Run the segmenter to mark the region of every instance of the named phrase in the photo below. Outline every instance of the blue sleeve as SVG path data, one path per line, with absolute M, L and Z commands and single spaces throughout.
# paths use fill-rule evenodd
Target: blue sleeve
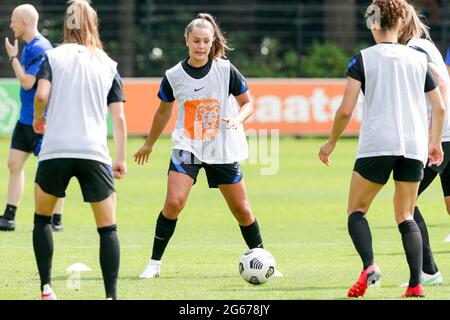
M 348 77 L 350 77 L 361 82 L 361 88 L 364 94 L 365 92 L 365 73 L 363 59 L 361 52 L 356 55 L 352 57 L 348 64 L 347 70 L 345 74 Z
M 446 60 L 445 59 L 446 64 L 450 66 L 450 48 L 449 46 L 447 53 Z
M 44 42 L 40 43 L 38 41 L 31 49 L 28 54 L 28 56 L 26 60 L 29 65 L 25 65 L 25 67 L 28 67 L 25 71 L 26 74 L 30 74 L 36 77 L 42 64 L 45 60 L 45 52 L 51 48 L 50 44 L 47 46 Z
M 27 75 L 28 74 L 35 76 L 37 76 L 37 75 L 42 64 L 45 60 L 45 56 L 46 48 L 36 45 L 37 46 L 33 46 L 32 50 L 30 50 L 29 57 L 29 59 L 27 59 L 28 63 L 31 64 L 25 71 Z M 33 60 L 38 59 L 35 61 Z
M 246 80 L 239 71 L 234 65 L 230 63 L 230 75 L 229 90 L 229 94 L 231 94 L 234 96 L 238 96 L 243 94 L 248 91 L 248 88 Z
M 160 89 L 158 93 L 158 98 L 164 102 L 169 102 L 167 103 L 174 102 L 175 100 L 175 96 L 174 98 L 173 90 L 169 82 L 166 77 L 167 76 L 164 76 L 160 86 Z

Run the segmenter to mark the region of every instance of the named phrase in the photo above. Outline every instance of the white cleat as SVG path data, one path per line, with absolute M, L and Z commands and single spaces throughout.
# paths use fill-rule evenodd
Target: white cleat
M 160 261 L 154 260 L 150 260 L 149 264 L 147 265 L 145 269 L 140 276 L 141 279 L 149 279 L 157 277 L 160 275 L 161 263 Z
M 450 233 L 445 239 L 444 241 L 450 243 Z
M 42 294 L 41 295 L 41 299 L 44 300 L 57 300 L 57 298 L 56 294 L 55 294 L 50 286 L 50 285 L 46 284 L 48 285 L 44 285 Z
M 421 281 L 422 286 L 438 286 L 442 284 L 443 282 L 443 278 L 440 272 L 438 270 L 438 272 L 432 275 L 422 272 L 422 276 Z M 406 287 L 410 284 L 407 282 L 405 283 L 403 283 L 399 286 L 404 287 Z
M 275 271 L 273 275 L 274 278 L 279 278 L 283 277 L 283 274 L 277 269 L 275 269 Z

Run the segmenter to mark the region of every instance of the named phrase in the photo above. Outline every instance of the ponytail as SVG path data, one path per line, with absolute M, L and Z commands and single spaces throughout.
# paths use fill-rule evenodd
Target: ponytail
M 429 32 L 429 27 L 420 19 L 424 16 L 420 13 L 418 13 L 412 5 L 408 5 L 408 18 L 405 23 L 401 30 L 399 38 L 399 43 L 405 44 L 413 38 L 420 38 L 422 37 L 426 39 L 431 41 L 430 33 Z

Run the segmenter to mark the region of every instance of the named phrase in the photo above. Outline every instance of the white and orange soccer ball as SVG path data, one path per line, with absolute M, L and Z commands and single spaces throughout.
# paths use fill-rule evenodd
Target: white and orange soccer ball
M 239 264 L 239 271 L 243 279 L 247 282 L 254 285 L 258 285 L 263 284 L 267 282 L 272 279 L 276 269 L 276 263 L 274 258 L 271 253 L 264 249 L 260 248 L 255 248 L 247 251 L 241 256 Z

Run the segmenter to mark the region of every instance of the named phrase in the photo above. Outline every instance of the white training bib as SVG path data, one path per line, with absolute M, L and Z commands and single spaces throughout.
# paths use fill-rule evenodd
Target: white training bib
M 394 155 L 422 161 L 426 165 L 428 154 L 428 126 L 425 94 L 424 94 L 427 69 L 427 60 L 424 54 L 402 45 L 396 44 L 379 44 L 361 51 L 364 67 L 366 83 L 365 90 L 365 101 L 362 112 L 363 114 L 357 154 L 357 158 Z
M 203 162 L 213 164 L 232 163 L 242 161 L 248 158 L 248 147 L 243 125 L 235 130 L 226 128 L 227 124 L 221 119 L 236 117 L 239 112 L 239 106 L 234 97 L 229 94 L 230 70 L 230 62 L 222 59 L 215 59 L 208 74 L 200 79 L 195 79 L 188 75 L 182 66 L 181 62 L 166 72 L 166 77 L 172 87 L 174 96 L 178 103 L 178 118 L 172 136 L 174 148 L 188 151 L 192 153 Z
M 113 83 L 114 78 L 117 73 L 117 64 L 102 51 L 98 50 L 94 53 L 84 46 L 76 44 L 66 44 L 46 52 L 52 72 L 52 88 L 48 106 L 46 120 L 46 129 L 39 158 L 45 160 L 59 158 L 76 158 L 100 161 L 107 164 L 112 164 L 107 145 L 107 116 L 108 112 L 107 97 Z
M 442 79 L 446 82 L 448 90 L 447 91 L 450 95 L 450 79 L 446 65 L 441 54 L 434 44 L 430 41 L 425 39 L 417 38 L 409 41 L 407 45 L 410 46 L 415 46 L 420 48 L 426 52 L 430 56 L 431 60 L 436 66 Z M 445 102 L 446 109 L 442 140 L 444 142 L 450 141 L 450 102 L 448 98 Z M 429 122 L 431 119 L 432 109 L 433 108 L 427 97 L 427 106 L 428 116 Z

